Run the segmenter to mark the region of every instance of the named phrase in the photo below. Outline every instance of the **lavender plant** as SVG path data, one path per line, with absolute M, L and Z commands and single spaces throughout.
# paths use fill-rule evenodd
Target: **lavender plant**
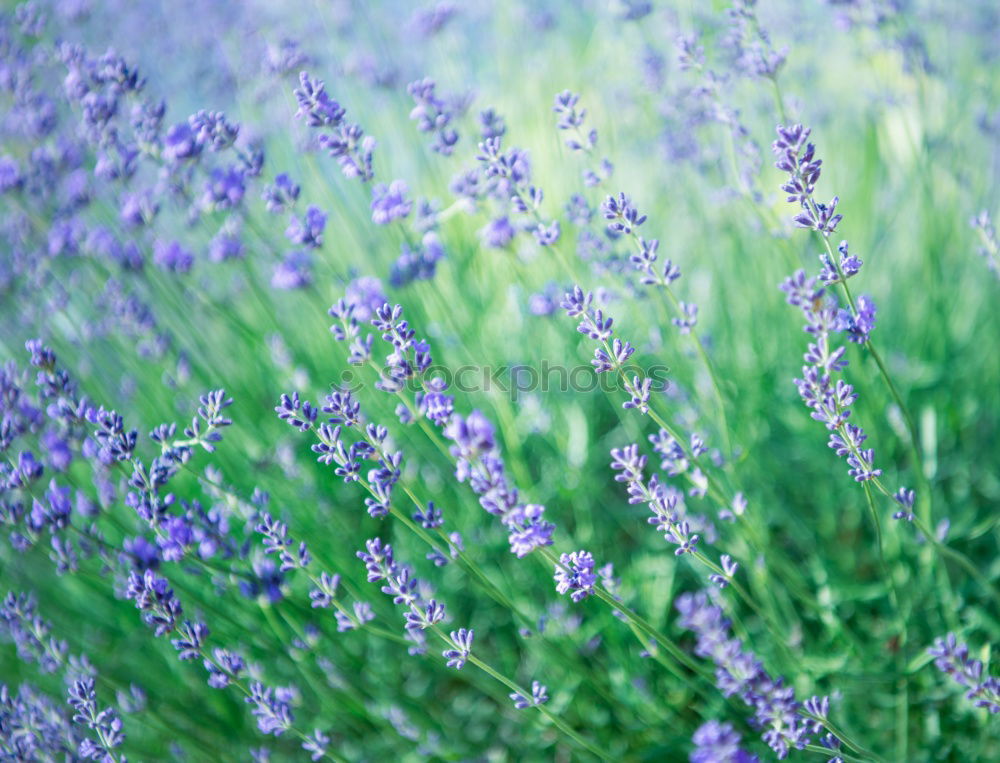
M 676 3 L 472 3 L 202 4 L 195 15 L 158 0 L 130 4 L 61 0 L 15 0 L 0 10 L 0 758 L 7 760 L 515 760 L 870 761 L 991 760 L 998 745 L 996 522 L 998 325 L 993 221 L 997 181 L 995 24 L 987 3 Z M 804 369 L 793 372 L 801 334 L 773 287 L 780 281 L 805 321 Z M 760 157 L 777 122 L 777 176 Z M 817 65 L 817 50 L 836 51 L 837 66 Z M 821 423 L 841 467 L 815 437 Z

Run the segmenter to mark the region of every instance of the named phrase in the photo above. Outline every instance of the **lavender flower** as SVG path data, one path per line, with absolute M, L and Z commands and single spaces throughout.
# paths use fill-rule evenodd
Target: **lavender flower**
M 556 591 L 561 594 L 569 593 L 573 602 L 578 602 L 590 596 L 594 591 L 594 586 L 597 580 L 597 576 L 594 571 L 594 558 L 588 551 L 581 551 L 561 554 L 559 564 L 555 568 Z
M 285 232 L 286 237 L 295 244 L 306 246 L 310 248 L 317 248 L 321 246 L 323 240 L 322 236 L 328 216 L 315 206 L 309 206 L 304 215 L 300 218 L 294 215 L 290 218 L 289 225 Z
M 279 264 L 275 266 L 270 283 L 273 288 L 281 290 L 292 290 L 305 288 L 312 283 L 312 276 L 311 269 L 312 261 L 308 254 L 297 250 L 288 253 Z
M 155 636 L 162 636 L 174 630 L 182 613 L 180 601 L 176 598 L 166 579 L 157 575 L 151 570 L 146 570 L 141 576 L 134 571 L 129 574 L 126 598 L 135 601 L 135 606 L 144 613 L 143 618 L 146 623 L 155 629 Z
M 278 554 L 280 561 L 280 571 L 284 572 L 294 569 L 303 569 L 311 563 L 311 557 L 303 540 L 297 546 L 288 535 L 287 525 L 272 518 L 270 514 L 264 512 L 261 517 L 261 521 L 256 525 L 255 530 L 264 536 L 265 554 Z
M 970 224 L 978 232 L 981 242 L 981 246 L 978 251 L 980 255 L 986 260 L 987 266 L 1000 279 L 1000 241 L 998 241 L 997 233 L 988 211 L 984 210 L 970 220 Z M 0 170 L 0 190 L 3 186 L 2 173 Z
M 516 234 L 516 231 L 507 216 L 501 216 L 491 220 L 481 231 L 484 243 L 491 248 L 504 248 L 512 241 Z
M 598 374 L 614 371 L 621 375 L 625 390 L 630 397 L 622 406 L 626 409 L 635 409 L 644 415 L 649 412 L 649 402 L 652 389 L 652 379 L 636 374 L 627 375 L 624 366 L 635 350 L 631 344 L 616 337 L 611 340 L 613 319 L 605 316 L 602 309 L 592 307 L 594 299 L 592 292 L 584 293 L 579 286 L 574 286 L 573 291 L 566 294 L 561 304 L 569 316 L 579 318 L 578 331 L 601 343 L 596 349 L 591 363 Z
M 300 87 L 293 91 L 298 103 L 297 118 L 304 118 L 310 127 L 338 127 L 345 116 L 345 110 L 326 93 L 324 83 L 320 80 L 313 80 L 308 73 L 304 71 L 299 74 Z
M 315 423 L 319 410 L 308 401 L 301 401 L 297 392 L 293 391 L 291 395 L 282 394 L 279 401 L 279 405 L 274 408 L 280 419 L 286 421 L 289 425 L 301 431 L 308 431 Z
M 515 709 L 524 709 L 535 706 L 539 706 L 548 702 L 547 688 L 536 680 L 532 680 L 531 697 L 527 697 L 519 692 L 513 692 L 508 695 L 514 701 Z
M 372 161 L 376 142 L 371 136 L 365 136 L 360 126 L 345 121 L 346 112 L 337 102 L 327 95 L 323 81 L 311 78 L 304 70 L 300 73 L 299 86 L 294 92 L 299 106 L 296 116 L 304 119 L 309 127 L 320 130 L 319 142 L 338 162 L 344 175 L 349 178 L 358 178 L 365 183 L 373 178 Z
M 555 95 L 553 110 L 558 116 L 557 126 L 560 131 L 569 131 L 571 136 L 565 139 L 566 146 L 572 151 L 579 152 L 592 156 L 597 143 L 598 135 L 596 128 L 585 132 L 586 109 L 578 108 L 579 96 L 567 90 Z M 612 175 L 613 167 L 609 160 L 603 158 L 597 170 L 588 168 L 583 171 L 584 184 L 589 187 L 598 185 Z
M 453 648 L 446 649 L 442 652 L 442 656 L 447 660 L 447 667 L 458 669 L 460 670 L 465 664 L 471 652 L 472 645 L 474 638 L 474 631 L 471 629 L 461 628 L 450 633 L 450 638 Z
M 574 131 L 576 137 L 567 138 L 566 144 L 571 150 L 589 152 L 593 150 L 597 141 L 597 131 L 592 129 L 585 136 L 581 129 L 585 122 L 586 109 L 576 109 L 580 97 L 567 90 L 555 95 L 553 110 L 558 116 L 557 126 L 560 131 Z
M 816 341 L 808 345 L 801 379 L 794 380 L 803 401 L 812 411 L 813 418 L 824 423 L 831 432 L 829 446 L 848 461 L 850 476 L 859 482 L 875 479 L 883 472 L 874 466 L 874 450 L 860 447 L 867 437 L 862 428 L 848 422 L 853 404 L 858 398 L 852 386 L 841 379 L 833 382 L 832 375 L 846 368 L 845 347 L 832 347 L 833 336 L 837 331 L 850 330 L 857 341 L 865 341 L 874 323 L 874 305 L 865 299 L 863 312 L 852 320 L 839 310 L 834 299 L 826 295 L 826 290 L 818 285 L 815 278 L 807 278 L 804 271 L 800 270 L 782 284 L 781 289 L 787 293 L 787 303 L 801 307 L 806 321 L 805 329 Z
M 268 211 L 272 213 L 280 213 L 292 206 L 297 200 L 301 191 L 300 186 L 292 181 L 288 174 L 281 173 L 274 177 L 274 182 L 265 188 L 262 195 Z
M 783 678 L 773 679 L 753 653 L 745 650 L 740 640 L 730 637 L 729 624 L 720 607 L 711 604 L 706 593 L 684 594 L 674 602 L 681 615 L 681 626 L 694 631 L 697 638 L 696 654 L 712 660 L 716 666 L 716 685 L 726 697 L 737 695 L 753 712 L 752 723 L 763 732 L 762 737 L 779 759 L 784 759 L 791 749 L 804 749 L 809 742 L 811 734 L 819 732 L 813 724 L 800 717 L 801 705 L 795 700 L 794 689 L 784 686 Z
M 228 686 L 234 681 L 239 679 L 246 668 L 246 664 L 241 656 L 228 650 L 216 647 L 212 653 L 212 659 L 205 658 L 202 663 L 209 674 L 208 685 L 213 688 L 222 689 Z
M 126 759 L 113 751 L 125 741 L 122 722 L 112 707 L 98 708 L 94 678 L 87 677 L 74 681 L 70 686 L 68 692 L 68 701 L 74 711 L 73 721 L 85 726 L 95 733 L 97 741 L 87 738 L 80 743 L 77 753 L 84 759 L 100 760 L 104 763 L 115 763 Z
M 68 646 L 66 642 L 51 636 L 51 625 L 37 613 L 35 595 L 25 593 L 17 594 L 10 592 L 0 602 L 0 632 L 6 640 L 12 641 L 17 651 L 18 658 L 26 662 L 36 662 L 41 673 L 52 673 L 61 668 L 65 663 Z
M 799 203 L 803 211 L 793 220 L 800 227 L 813 229 L 827 237 L 834 232 L 843 216 L 835 212 L 839 200 L 836 196 L 828 205 L 814 200 L 815 185 L 821 174 L 821 160 L 815 159 L 815 145 L 806 142 L 812 130 L 797 124 L 787 128 L 781 125 L 776 128 L 778 137 L 772 144 L 772 149 L 777 159 L 775 166 L 789 175 L 789 180 L 780 187 L 788 195 L 787 201 Z
M 356 320 L 366 322 L 370 320 L 377 309 L 388 301 L 384 293 L 381 281 L 375 277 L 365 276 L 353 280 L 346 286 L 344 299 L 347 304 L 353 306 L 353 316 Z
M 159 240 L 154 247 L 153 262 L 162 269 L 168 272 L 184 274 L 190 271 L 194 262 L 194 255 L 189 251 L 185 249 L 176 241 L 164 242 Z
M 396 563 L 391 545 L 382 543 L 381 539 L 373 538 L 366 542 L 366 550 L 357 552 L 357 557 L 365 563 L 369 582 L 382 582 L 381 591 L 392 598 L 393 603 L 407 608 L 404 614 L 406 638 L 415 644 L 410 653 L 422 653 L 426 651 L 422 631 L 434 626 L 446 618 L 445 606 L 429 596 L 430 587 L 427 583 L 416 578 L 408 565 Z M 468 635 L 468 644 L 471 644 L 471 635 Z M 461 644 L 455 643 L 460 649 Z
M 331 575 L 325 571 L 320 574 L 318 581 L 317 587 L 311 590 L 309 594 L 313 608 L 327 608 L 333 605 L 340 582 L 340 574 Z
M 412 208 L 412 202 L 405 198 L 408 189 L 406 183 L 401 180 L 394 180 L 389 185 L 379 184 L 373 186 L 371 203 L 372 221 L 379 225 L 386 225 L 396 220 L 400 220 L 408 216 Z
M 520 559 L 538 547 L 551 545 L 555 526 L 544 520 L 544 505 L 518 503 L 518 492 L 509 482 L 504 464 L 495 440 L 493 426 L 483 414 L 477 410 L 464 417 L 454 414 L 443 431 L 445 436 L 455 444 L 449 450 L 456 463 L 456 479 L 461 482 L 468 480 L 474 492 L 480 496 L 480 505 L 489 513 L 499 517 L 509 533 L 510 550 Z
M 504 118 L 492 108 L 489 108 L 479 113 L 479 119 L 481 136 L 483 140 L 502 137 L 506 132 L 506 124 Z
M 253 705 L 252 714 L 256 717 L 259 730 L 263 733 L 279 736 L 290 729 L 294 719 L 290 706 L 291 694 L 289 690 L 280 688 L 276 690 L 265 686 L 260 681 L 254 681 L 250 686 L 250 695 L 245 698 L 246 703 Z
M 968 645 L 958 641 L 954 633 L 950 633 L 944 638 L 936 639 L 933 646 L 928 649 L 928 654 L 935 658 L 935 666 L 961 686 L 966 689 L 966 698 L 973 701 L 974 706 L 988 709 L 991 714 L 1000 713 L 1000 679 L 993 676 L 983 676 L 984 668 L 982 661 L 970 657 Z
M 721 723 L 713 719 L 703 724 L 695 731 L 692 740 L 696 747 L 692 752 L 689 759 L 693 763 L 757 763 L 758 757 L 747 752 L 740 748 L 741 736 L 730 723 Z
M 639 453 L 637 444 L 631 444 L 623 448 L 611 450 L 611 468 L 616 471 L 615 480 L 626 484 L 630 503 L 646 503 L 653 514 L 647 521 L 663 534 L 666 541 L 677 546 L 675 554 L 695 553 L 700 536 L 693 527 L 709 527 L 704 518 L 695 516 L 688 517 L 683 502 L 683 495 L 664 483 L 654 473 L 647 482 L 643 476 L 648 457 Z M 666 433 L 661 431 L 660 442 Z
M 319 729 L 315 729 L 314 732 L 305 739 L 302 744 L 303 749 L 309 753 L 312 761 L 318 761 L 327 755 L 327 749 L 331 741 L 330 737 L 324 733 Z
M 450 156 L 459 138 L 458 134 L 450 125 L 454 115 L 453 110 L 440 98 L 436 95 L 436 83 L 428 78 L 409 83 L 407 91 L 415 101 L 415 105 L 409 117 L 416 122 L 420 132 L 433 133 L 432 150 L 445 156 Z
M 439 237 L 434 231 L 428 231 L 422 238 L 418 246 L 404 242 L 400 255 L 392 266 L 389 279 L 392 286 L 399 288 L 417 280 L 430 280 L 434 278 L 437 268 L 437 263 L 443 258 L 445 253 Z
M 756 14 L 756 0 L 737 0 L 727 12 L 731 25 L 723 43 L 730 51 L 734 59 L 735 68 L 746 75 L 774 79 L 783 65 L 788 55 L 788 48 L 774 49 L 767 32 L 760 26 Z

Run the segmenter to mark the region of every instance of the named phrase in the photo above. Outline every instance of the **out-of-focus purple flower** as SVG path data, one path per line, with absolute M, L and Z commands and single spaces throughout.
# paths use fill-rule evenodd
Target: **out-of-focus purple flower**
M 99 709 L 95 687 L 95 679 L 91 676 L 79 678 L 69 685 L 68 702 L 74 711 L 73 721 L 86 727 L 95 732 L 97 741 L 87 738 L 82 741 L 76 752 L 84 759 L 100 760 L 104 763 L 114 763 L 125 758 L 113 751 L 125 741 L 122 720 L 111 706 Z
M 265 187 L 262 197 L 265 202 L 267 210 L 272 213 L 280 213 L 293 206 L 299 197 L 301 189 L 299 185 L 293 182 L 287 173 L 279 173 L 274 179 L 273 183 Z
M 344 298 L 347 304 L 353 306 L 353 315 L 356 320 L 366 322 L 370 320 L 377 309 L 388 302 L 379 279 L 371 276 L 363 276 L 353 280 L 346 286 Z
M 801 716 L 801 705 L 796 701 L 794 690 L 784 685 L 783 679 L 774 679 L 767 673 L 759 659 L 731 635 L 728 622 L 721 608 L 711 603 L 706 592 L 683 594 L 674 603 L 681 616 L 680 625 L 693 631 L 697 638 L 696 655 L 713 660 L 716 666 L 716 684 L 724 696 L 737 696 L 754 711 L 752 721 L 755 727 L 763 730 L 762 737 L 779 759 L 784 759 L 791 749 L 803 749 L 809 744 L 811 735 L 822 729 Z
M 741 736 L 730 723 L 721 723 L 713 719 L 701 725 L 695 732 L 692 740 L 696 747 L 692 752 L 689 759 L 691 763 L 757 763 L 758 758 L 740 748 Z
M 875 326 L 876 307 L 871 298 L 866 295 L 860 295 L 856 302 L 857 314 L 852 317 L 849 313 L 845 316 L 846 330 L 850 341 L 863 344 L 868 341 L 871 332 Z
M 205 184 L 205 189 L 201 200 L 203 206 L 207 209 L 227 209 L 238 206 L 241 202 L 246 191 L 245 178 L 243 171 L 237 167 L 232 166 L 225 168 L 213 168 Z
M 258 728 L 263 733 L 279 736 L 291 728 L 294 718 L 291 710 L 290 699 L 290 692 L 273 689 L 265 686 L 257 680 L 250 684 L 250 694 L 244 699 L 247 703 L 253 706 L 252 713 L 257 719 Z
M 204 667 L 209 674 L 208 685 L 213 688 L 220 689 L 227 687 L 231 682 L 240 678 L 246 667 L 245 661 L 240 655 L 225 649 L 215 647 L 212 653 L 212 660 L 206 657 L 203 661 Z
M 395 180 L 388 184 L 376 184 L 372 189 L 372 199 L 371 204 L 372 220 L 375 224 L 384 225 L 407 217 L 412 209 L 412 201 L 405 199 L 408 188 L 403 180 Z
M 288 252 L 282 261 L 275 267 L 270 282 L 272 287 L 281 290 L 290 290 L 304 288 L 312 284 L 311 259 L 307 253 L 299 250 Z
M 345 110 L 325 92 L 324 82 L 312 78 L 304 70 L 300 75 L 300 86 L 294 92 L 299 105 L 296 116 L 304 118 L 310 127 L 320 129 L 319 144 L 337 160 L 345 177 L 358 178 L 365 182 L 373 178 L 372 162 L 376 141 L 370 136 L 365 136 L 361 126 L 345 122 Z
M 221 232 L 213 237 L 209 245 L 209 260 L 215 263 L 220 263 L 232 259 L 241 259 L 244 255 L 244 248 L 241 239 L 236 235 L 231 233 Z
M 307 736 L 302 743 L 302 748 L 309 753 L 311 761 L 318 761 L 327 755 L 327 749 L 331 741 L 329 736 L 319 729 L 315 729 L 312 734 Z
M 309 62 L 308 56 L 301 50 L 298 42 L 290 39 L 284 39 L 276 44 L 268 44 L 265 55 L 265 69 L 271 73 L 280 76 L 288 75 L 301 68 Z
M 424 38 L 429 38 L 440 32 L 459 11 L 459 6 L 448 0 L 439 0 L 414 11 L 410 19 L 410 25 L 418 35 Z
M 154 628 L 156 636 L 161 636 L 174 630 L 183 611 L 180 602 L 175 596 L 166 579 L 147 569 L 141 575 L 134 571 L 129 574 L 126 598 L 135 602 L 136 607 L 144 613 L 143 618 L 146 623 Z
M 309 206 L 301 218 L 296 215 L 292 215 L 288 226 L 285 232 L 286 237 L 295 244 L 316 248 L 322 245 L 324 231 L 327 219 L 327 215 L 316 206 Z
M 479 113 L 480 132 L 483 139 L 502 137 L 506 132 L 506 124 L 504 118 L 491 107 Z
M 179 242 L 175 240 L 167 242 L 161 240 L 154 244 L 153 262 L 164 271 L 184 274 L 189 272 L 194 263 L 194 254 L 183 248 Z
M 589 152 L 593 150 L 597 141 L 597 131 L 592 129 L 585 135 L 582 130 L 586 116 L 586 109 L 577 109 L 579 96 L 567 90 L 555 95 L 553 110 L 558 116 L 557 126 L 560 131 L 573 131 L 574 135 L 566 139 L 566 144 L 571 150 Z
M 419 131 L 433 134 L 432 150 L 446 156 L 450 156 L 459 138 L 458 133 L 450 126 L 454 116 L 453 109 L 442 99 L 436 95 L 436 83 L 428 78 L 410 83 L 406 89 L 416 103 L 409 117 L 416 121 Z
M 774 79 L 785 62 L 788 52 L 788 48 L 775 49 L 766 30 L 760 24 L 756 14 L 756 0 L 737 0 L 727 12 L 730 22 L 730 28 L 723 40 L 724 47 L 728 48 L 734 60 L 734 69 L 746 75 Z
M 970 657 L 968 645 L 958 641 L 954 633 L 949 633 L 946 637 L 936 639 L 933 646 L 928 649 L 928 654 L 935 658 L 935 666 L 961 686 L 966 689 L 966 698 L 973 701 L 974 706 L 988 709 L 991 714 L 1000 713 L 1000 679 L 988 675 L 983 677 L 984 667 L 982 661 Z
M 194 133 L 198 143 L 216 152 L 222 151 L 234 143 L 239 133 L 239 125 L 228 121 L 223 112 L 200 110 L 189 117 L 188 122 Z
M 131 193 L 125 194 L 122 198 L 119 211 L 119 217 L 125 224 L 131 227 L 137 227 L 151 223 L 159 211 L 159 204 L 153 193 L 147 192 Z
M 984 210 L 970 220 L 970 224 L 979 233 L 981 244 L 979 254 L 985 258 L 988 267 L 1000 279 L 1000 241 L 988 211 Z M 0 190 L 4 182 L 0 178 Z
M 9 155 L 0 156 L 0 194 L 19 189 L 24 184 L 19 165 L 15 158 Z
M 197 135 L 187 122 L 181 122 L 171 126 L 168 130 L 164 140 L 163 151 L 163 157 L 168 161 L 175 162 L 196 157 L 201 153 L 201 146 L 197 139 Z
M 296 117 L 305 119 L 309 127 L 334 127 L 339 126 L 345 116 L 345 110 L 326 93 L 323 81 L 311 78 L 307 72 L 301 71 L 299 77 L 299 87 L 293 91 L 298 103 Z
M 417 280 L 432 280 L 437 272 L 437 264 L 444 256 L 444 249 L 439 237 L 434 231 L 430 231 L 423 236 L 419 246 L 411 248 L 409 244 L 403 244 L 401 254 L 393 264 L 390 274 L 390 285 L 399 288 Z
M 483 241 L 487 246 L 493 248 L 502 248 L 507 246 L 512 241 L 516 234 L 515 229 L 506 215 L 492 219 L 482 230 Z
M 554 220 L 547 225 L 543 223 L 539 222 L 533 231 L 536 240 L 540 246 L 552 246 L 559 241 L 560 233 L 560 225 L 558 220 Z

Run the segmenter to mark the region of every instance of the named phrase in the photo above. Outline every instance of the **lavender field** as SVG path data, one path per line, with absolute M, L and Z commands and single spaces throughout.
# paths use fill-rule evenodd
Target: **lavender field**
M 995 0 L 437 0 L 130 0 L 0 0 L 0 761 L 597 761 L 1000 761 L 1000 430 L 1000 21 Z

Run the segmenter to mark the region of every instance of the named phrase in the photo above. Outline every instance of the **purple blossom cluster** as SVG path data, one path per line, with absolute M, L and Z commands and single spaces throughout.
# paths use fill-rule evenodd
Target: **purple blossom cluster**
M 829 446 L 848 463 L 850 476 L 859 482 L 876 481 L 883 471 L 874 465 L 874 449 L 862 447 L 868 438 L 862 427 L 849 421 L 857 395 L 853 387 L 842 379 L 833 380 L 848 364 L 845 345 L 836 346 L 836 335 L 843 332 L 851 342 L 866 344 L 875 326 L 876 307 L 870 297 L 862 295 L 852 302 L 846 281 L 860 271 L 862 260 L 850 252 L 845 240 L 838 247 L 839 259 L 834 260 L 830 248 L 820 256 L 821 270 L 819 277 L 807 277 L 804 270 L 799 270 L 781 285 L 788 303 L 801 309 L 805 319 L 805 330 L 813 340 L 807 347 L 801 379 L 795 380 L 799 393 L 814 419 L 823 423 L 830 432 Z M 815 158 L 815 146 L 807 141 L 811 131 L 799 124 L 789 128 L 777 127 L 778 137 L 773 146 L 777 168 L 789 173 L 789 179 L 781 188 L 788 194 L 788 201 L 798 203 L 804 211 L 795 218 L 800 227 L 814 229 L 822 235 L 825 243 L 842 218 L 835 210 L 837 198 L 827 206 L 814 201 L 815 184 L 820 175 L 821 160 Z M 914 492 L 901 487 L 892 497 L 901 508 L 894 513 L 894 519 L 913 520 Z M 850 309 L 842 309 L 830 288 L 839 283 L 848 297 Z
M 691 738 L 695 748 L 689 757 L 690 763 L 759 763 L 759 758 L 747 752 L 740 747 L 741 737 L 739 733 L 735 731 L 731 723 L 721 723 L 713 718 L 700 726 Z
M 636 350 L 628 341 L 613 337 L 612 318 L 604 314 L 603 309 L 594 306 L 594 292 L 585 292 L 576 284 L 572 291 L 566 293 L 561 303 L 568 316 L 579 319 L 578 332 L 599 343 L 591 363 L 598 374 L 614 371 L 622 377 L 626 391 L 630 397 L 623 404 L 624 409 L 635 409 L 644 414 L 648 413 L 653 379 L 643 377 L 634 373 L 630 377 L 626 371 L 626 363 Z
M 510 693 L 509 696 L 514 702 L 515 709 L 525 709 L 529 707 L 536 707 L 544 704 L 548 702 L 549 698 L 546 687 L 535 679 L 531 686 L 531 696 L 529 697 L 517 692 Z
M 126 740 L 118 710 L 110 706 L 99 708 L 95 686 L 96 671 L 85 655 L 67 656 L 67 643 L 52 636 L 52 625 L 40 616 L 34 594 L 9 592 L 0 603 L 0 637 L 5 641 L 13 641 L 19 658 L 26 663 L 36 662 L 41 673 L 62 672 L 68 688 L 68 703 L 73 710 L 72 724 L 91 733 L 77 732 L 53 706 L 50 699 L 26 686 L 21 687 L 18 698 L 10 697 L 6 685 L 0 685 L 0 736 L 0 751 L 8 754 L 12 759 L 31 760 L 46 751 L 49 744 L 58 741 L 61 745 L 60 752 L 73 752 L 82 759 L 125 763 L 125 757 L 115 750 Z M 59 731 L 57 738 L 49 739 L 44 735 Z M 134 693 L 141 699 L 141 689 Z
M 693 531 L 691 521 L 685 516 L 683 495 L 660 480 L 656 472 L 646 481 L 644 474 L 647 461 L 646 454 L 640 454 L 636 443 L 620 448 L 612 449 L 611 469 L 616 471 L 615 480 L 626 484 L 630 504 L 646 503 L 653 515 L 647 521 L 664 535 L 666 541 L 676 546 L 675 554 L 679 556 L 688 553 L 695 554 L 700 535 Z M 696 526 L 705 524 L 705 519 L 698 517 L 693 519 Z
M 462 109 L 454 103 L 450 103 L 436 94 L 436 83 L 429 77 L 409 83 L 407 93 L 413 98 L 415 105 L 409 117 L 416 122 L 419 131 L 433 135 L 431 146 L 432 150 L 444 156 L 451 156 L 460 137 L 452 125 L 455 118 Z
M 318 132 L 318 143 L 338 162 L 345 177 L 358 179 L 365 183 L 374 177 L 372 164 L 376 141 L 372 136 L 366 136 L 360 125 L 346 121 L 346 110 L 326 93 L 324 81 L 313 78 L 303 70 L 299 76 L 299 87 L 293 91 L 298 104 L 297 117 L 304 120 L 308 126 Z
M 882 470 L 874 466 L 874 449 L 861 447 L 868 437 L 861 427 L 850 423 L 851 407 L 857 399 L 853 386 L 840 379 L 833 381 L 833 375 L 842 371 L 849 364 L 845 356 L 846 346 L 834 346 L 835 333 L 846 330 L 844 319 L 835 299 L 829 296 L 826 289 L 818 285 L 816 278 L 807 278 L 804 271 L 800 270 L 782 284 L 788 303 L 801 308 L 806 322 L 805 329 L 815 341 L 808 345 L 801 379 L 796 379 L 795 383 L 806 406 L 812 410 L 812 417 L 823 423 L 831 433 L 829 445 L 838 455 L 847 459 L 850 474 L 858 483 L 876 478 L 882 474 Z
M 357 556 L 365 565 L 368 582 L 382 582 L 381 591 L 392 598 L 393 603 L 404 608 L 405 625 L 404 632 L 406 639 L 413 643 L 409 648 L 410 655 L 424 654 L 427 648 L 425 630 L 436 626 L 446 618 L 445 606 L 433 598 L 433 592 L 429 584 L 415 576 L 412 568 L 395 560 L 392 546 L 377 538 L 367 540 L 365 550 L 357 552 Z M 462 633 L 451 638 L 454 647 L 442 652 L 450 667 L 461 668 L 468 657 L 473 637 L 473 631 L 463 629 Z
M 403 451 L 389 449 L 387 429 L 374 423 L 362 424 L 360 404 L 349 391 L 336 390 L 326 396 L 322 408 L 300 399 L 297 392 L 282 395 L 276 410 L 279 417 L 300 431 L 314 430 L 318 442 L 311 447 L 319 463 L 334 465 L 334 473 L 346 483 L 362 481 L 371 494 L 365 501 L 370 517 L 379 518 L 389 515 L 393 488 L 400 477 Z M 285 527 L 278 522 L 279 535 L 276 540 L 267 540 L 282 554 L 283 566 L 303 567 L 307 565 L 309 556 L 302 543 L 296 556 L 289 553 Z M 362 470 L 365 461 L 374 461 L 376 466 L 363 475 Z M 327 415 L 326 421 L 316 424 L 320 411 Z
M 970 656 L 968 644 L 958 641 L 954 633 L 949 633 L 946 637 L 936 639 L 933 646 L 927 650 L 929 655 L 935 658 L 934 663 L 939 670 L 950 677 L 966 690 L 965 697 L 973 702 L 974 707 L 985 708 L 992 714 L 1000 713 L 1000 679 L 994 676 L 985 675 L 983 662 Z
M 77 754 L 84 759 L 100 760 L 104 763 L 117 763 L 126 759 L 114 751 L 124 742 L 123 723 L 112 707 L 99 708 L 95 687 L 95 681 L 91 676 L 75 680 L 70 686 L 68 692 L 68 701 L 74 712 L 73 721 L 78 724 L 84 725 L 93 732 L 96 739 L 86 738 L 82 741 L 77 749 Z
M 987 210 L 983 210 L 970 220 L 970 225 L 978 233 L 981 243 L 978 252 L 985 260 L 988 268 L 1000 279 L 1000 240 L 998 240 L 996 229 Z M 4 181 L 0 180 L 0 185 Z
M 519 227 L 532 232 L 537 243 L 544 247 L 554 246 L 560 238 L 561 228 L 558 219 L 547 221 L 542 217 L 540 209 L 544 196 L 542 189 L 531 183 L 531 164 L 527 152 L 517 148 L 502 150 L 502 136 L 497 135 L 485 138 L 479 145 L 477 157 L 481 171 L 470 171 L 459 176 L 452 184 L 452 191 L 460 197 L 468 199 L 475 203 L 490 197 L 503 206 L 503 212 L 483 231 L 488 244 L 498 248 L 507 244 L 513 237 L 509 220 L 511 211 L 527 218 Z
M 555 525 L 545 520 L 545 507 L 539 504 L 521 503 L 517 489 L 509 480 L 492 424 L 480 411 L 474 410 L 464 417 L 457 413 L 453 414 L 444 429 L 444 436 L 453 443 L 450 452 L 456 463 L 455 477 L 460 482 L 468 481 L 471 488 L 479 497 L 479 504 L 489 513 L 498 517 L 507 530 L 511 553 L 521 559 L 538 548 L 551 545 Z
M 5 683 L 0 683 L 0 728 L 7 732 L 0 736 L 0 753 L 12 760 L 56 759 L 70 750 L 83 757 L 81 750 L 91 751 L 93 743 L 82 726 L 72 721 L 63 698 L 56 700 L 24 682 L 14 690 Z M 110 759 L 118 762 L 118 756 Z
M 768 33 L 760 24 L 756 12 L 756 0 L 737 0 L 727 12 L 731 24 L 723 41 L 723 45 L 732 58 L 733 66 L 736 71 L 747 76 L 775 79 L 783 66 L 788 55 L 788 48 L 775 49 Z
M 680 626 L 693 631 L 697 637 L 696 654 L 712 660 L 716 667 L 716 685 L 725 697 L 738 696 L 753 712 L 750 723 L 762 731 L 762 738 L 780 759 L 784 759 L 791 749 L 803 750 L 813 737 L 823 730 L 822 723 L 804 718 L 802 714 L 806 708 L 795 699 L 794 688 L 785 685 L 782 678 L 774 679 L 767 672 L 758 658 L 730 633 L 729 623 L 720 607 L 712 603 L 705 592 L 681 595 L 674 603 L 681 615 Z M 828 709 L 828 702 L 815 698 L 808 705 L 814 710 Z
M 585 154 L 590 158 L 596 148 L 598 137 L 597 129 L 585 130 L 586 109 L 578 108 L 579 96 L 566 89 L 555 96 L 553 110 L 557 115 L 557 128 L 561 131 L 569 133 L 564 143 L 571 151 Z M 605 157 L 596 169 L 588 168 L 583 171 L 584 186 L 593 187 L 610 178 L 614 169 L 610 161 Z

